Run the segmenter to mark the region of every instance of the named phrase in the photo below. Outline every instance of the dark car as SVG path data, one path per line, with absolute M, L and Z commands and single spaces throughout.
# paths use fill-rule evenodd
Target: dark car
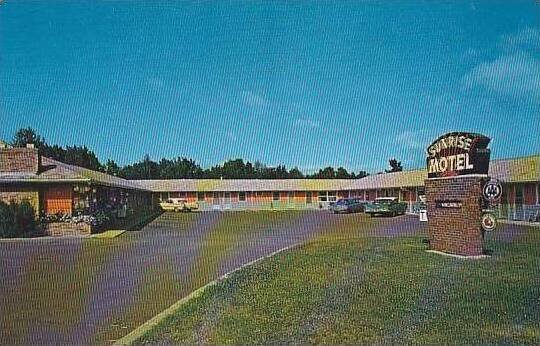
M 365 209 L 365 212 L 371 216 L 380 215 L 387 215 L 392 216 L 401 215 L 405 214 L 407 208 L 407 204 L 403 202 L 399 202 L 398 198 L 392 197 L 381 197 L 383 198 L 378 198 L 373 202 L 368 204 Z
M 339 200 L 331 205 L 331 210 L 335 213 L 349 213 L 360 212 L 364 211 L 365 203 L 357 198 L 345 198 Z

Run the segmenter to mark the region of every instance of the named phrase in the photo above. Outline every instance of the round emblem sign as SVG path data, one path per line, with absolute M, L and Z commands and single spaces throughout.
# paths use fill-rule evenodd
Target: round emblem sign
M 490 213 L 486 213 L 482 216 L 481 221 L 481 225 L 484 230 L 490 232 L 488 231 L 493 231 L 496 227 L 496 219 L 494 215 Z
M 499 200 L 501 198 L 502 194 L 502 186 L 498 180 L 493 179 L 484 185 L 483 190 L 483 195 L 484 199 L 490 202 L 494 202 Z

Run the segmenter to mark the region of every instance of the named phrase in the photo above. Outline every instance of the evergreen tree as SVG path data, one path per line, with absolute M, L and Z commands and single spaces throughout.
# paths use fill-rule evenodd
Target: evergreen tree
M 401 161 L 398 161 L 394 158 L 393 158 L 389 160 L 389 164 L 391 168 L 388 170 L 384 170 L 387 172 L 385 173 L 390 173 L 399 172 L 403 170 L 403 168 L 401 164 Z

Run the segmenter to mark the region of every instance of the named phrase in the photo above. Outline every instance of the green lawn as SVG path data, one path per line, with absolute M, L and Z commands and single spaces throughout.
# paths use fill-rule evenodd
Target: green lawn
M 538 229 L 528 229 L 526 236 L 509 244 L 491 241 L 487 243 L 494 256 L 480 260 L 464 260 L 428 253 L 421 237 L 411 237 L 390 239 L 366 237 L 344 217 L 343 225 L 323 237 L 301 247 L 280 254 L 236 273 L 185 305 L 181 310 L 145 335 L 139 342 L 238 344 L 289 343 L 395 343 L 458 344 L 499 343 L 540 344 L 540 233 Z

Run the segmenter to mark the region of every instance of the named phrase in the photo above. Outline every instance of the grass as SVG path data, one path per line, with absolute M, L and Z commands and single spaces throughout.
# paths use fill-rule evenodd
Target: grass
M 422 237 L 410 237 L 390 239 L 362 236 L 362 232 L 348 223 L 350 219 L 343 218 L 343 224 L 321 237 L 301 247 L 281 254 L 236 273 L 183 306 L 179 311 L 143 337 L 138 343 L 185 343 L 238 344 L 305 343 L 355 344 L 362 343 L 455 344 L 515 343 L 520 344 L 540 344 L 540 232 L 536 229 L 528 229 L 526 236 L 509 244 L 491 241 L 487 245 L 494 252 L 492 257 L 480 260 L 464 260 L 426 253 Z
M 211 232 L 207 233 L 200 243 L 197 256 L 191 265 L 189 280 L 179 280 L 175 272 L 175 268 L 178 264 L 165 257 L 161 258 L 153 265 L 146 268 L 135 296 L 134 301 L 127 310 L 121 311 L 109 321 L 108 325 L 104 325 L 96 340 L 113 340 L 119 338 L 168 307 L 181 298 L 219 276 L 220 265 L 241 243 L 251 233 L 269 226 L 291 221 L 301 216 L 303 212 L 268 212 L 259 213 L 245 212 L 223 213 L 212 227 Z M 179 226 L 179 231 L 184 232 L 188 231 L 200 214 L 196 213 L 165 213 L 160 221 L 167 225 L 174 223 Z M 120 326 L 120 328 L 111 328 L 110 325 Z
M 100 239 L 110 239 L 115 238 L 125 233 L 127 231 L 123 230 L 110 230 L 100 233 L 91 235 L 91 238 Z
M 357 215 L 343 215 L 324 225 L 326 232 L 307 244 L 238 272 L 186 305 L 174 316 L 139 342 L 279 343 L 284 342 L 342 343 L 407 341 L 411 343 L 458 343 L 481 342 L 512 343 L 539 343 L 540 254 L 538 229 L 532 229 L 525 238 L 510 244 L 490 242 L 494 256 L 488 259 L 471 262 L 425 253 L 421 236 L 392 239 L 370 237 L 370 230 L 380 221 Z M 201 213 L 162 214 L 145 232 L 128 232 L 112 241 L 54 239 L 53 246 L 48 243 L 20 242 L 0 244 L 1 266 L 11 265 L 17 278 L 8 284 L 0 280 L 0 341 L 5 344 L 28 344 L 29 336 L 45 326 L 47 331 L 61 335 L 79 328 L 83 330 L 95 329 L 87 339 L 76 341 L 104 344 L 121 337 L 192 291 L 220 275 L 223 262 L 256 232 L 263 232 L 271 226 L 293 223 L 304 216 L 302 211 L 276 212 L 222 212 L 199 241 L 200 245 L 186 275 L 180 280 L 177 271 L 180 266 L 166 245 L 175 237 L 192 237 L 191 229 L 200 219 Z M 85 313 L 96 297 L 106 297 L 114 292 L 94 290 L 102 280 L 115 280 L 110 275 L 111 268 L 116 268 L 112 276 L 123 276 L 123 272 L 140 271 L 128 303 L 96 326 L 84 324 Z M 149 241 L 151 245 L 141 254 L 137 249 Z

